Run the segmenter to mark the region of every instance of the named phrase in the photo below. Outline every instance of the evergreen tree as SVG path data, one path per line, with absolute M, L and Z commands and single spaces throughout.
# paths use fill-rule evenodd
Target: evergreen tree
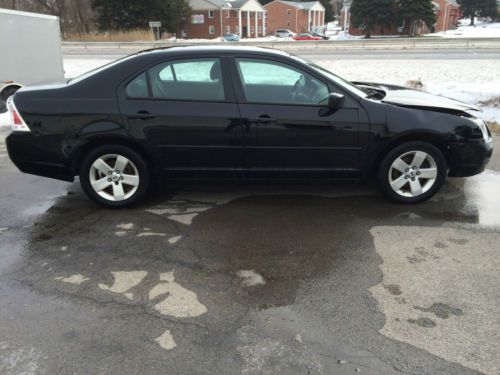
M 433 4 L 432 0 L 398 0 L 398 14 L 399 18 L 404 20 L 410 24 L 410 35 L 414 36 L 416 32 L 416 28 L 419 22 L 425 23 L 429 29 L 432 29 L 434 24 L 436 23 L 436 18 Z
M 325 24 L 334 20 L 334 11 L 332 3 L 330 0 L 319 0 L 321 4 L 325 7 Z
M 353 0 L 351 7 L 351 20 L 354 26 L 360 28 L 364 27 L 366 39 L 371 37 L 371 33 L 375 25 L 379 25 L 382 27 L 387 27 L 393 24 L 395 12 L 395 0 Z
M 149 21 L 162 21 L 162 29 L 171 32 L 175 32 L 179 30 L 189 13 L 189 6 L 186 0 L 92 0 L 92 7 L 96 12 L 96 22 L 100 30 L 112 30 L 143 29 L 148 28 Z
M 471 20 L 470 25 L 474 25 L 475 19 L 477 16 L 496 18 L 498 10 L 497 7 L 497 0 L 458 0 L 458 2 L 461 6 L 464 16 L 469 17 Z

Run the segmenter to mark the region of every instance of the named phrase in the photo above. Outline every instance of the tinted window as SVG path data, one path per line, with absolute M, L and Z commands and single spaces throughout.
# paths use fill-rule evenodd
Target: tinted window
M 127 95 L 128 97 L 137 98 L 144 98 L 149 96 L 148 93 L 148 86 L 147 82 L 146 73 L 143 73 L 140 75 L 127 85 L 126 90 Z
M 328 101 L 329 90 L 327 85 L 308 74 L 293 67 L 283 64 L 277 62 L 253 59 L 237 59 L 237 64 L 247 101 L 252 102 L 261 102 L 293 104 L 324 104 Z
M 187 60 L 168 62 L 157 66 L 151 69 L 149 73 L 151 84 L 152 97 L 166 99 L 193 100 L 204 100 L 211 101 L 224 100 L 224 92 L 219 59 L 213 58 L 208 59 Z
M 154 98 L 177 100 L 192 100 L 215 101 L 221 101 L 225 99 L 221 72 L 220 61 L 216 58 L 207 58 L 205 59 L 172 61 L 160 64 L 148 70 L 149 81 L 151 88 L 151 93 Z M 144 92 L 147 97 L 147 75 L 143 73 L 127 85 L 126 92 L 129 97 L 142 97 Z

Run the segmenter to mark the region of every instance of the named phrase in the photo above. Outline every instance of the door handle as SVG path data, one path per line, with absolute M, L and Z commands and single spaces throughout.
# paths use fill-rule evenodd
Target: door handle
M 157 117 L 155 115 L 143 110 L 133 114 L 128 114 L 127 117 L 131 119 L 139 119 L 144 120 L 153 118 Z
M 277 120 L 267 115 L 261 115 L 260 117 L 254 118 L 249 119 L 249 120 L 251 123 L 264 124 L 269 124 L 277 122 Z

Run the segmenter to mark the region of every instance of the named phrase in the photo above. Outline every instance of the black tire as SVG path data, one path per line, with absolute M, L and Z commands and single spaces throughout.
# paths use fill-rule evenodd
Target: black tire
M 83 158 L 80 170 L 80 181 L 82 188 L 88 197 L 101 205 L 111 208 L 122 208 L 131 206 L 143 200 L 149 190 L 151 179 L 151 173 L 143 157 L 138 153 L 130 148 L 119 145 L 103 145 L 92 150 Z M 135 167 L 133 174 L 137 173 L 138 177 L 138 184 L 136 190 L 132 193 L 133 188 L 129 190 L 130 196 L 125 199 L 115 201 L 107 199 L 96 192 L 92 186 L 90 179 L 91 168 L 95 161 L 106 155 L 117 155 L 122 156 L 132 163 L 127 165 L 127 168 Z M 124 185 L 125 190 L 132 186 Z M 112 189 L 115 182 L 110 185 Z
M 384 158 L 379 168 L 377 177 L 379 189 L 390 199 L 395 202 L 402 203 L 409 203 L 409 204 L 422 202 L 427 200 L 437 193 L 441 188 L 446 178 L 447 172 L 447 162 L 445 157 L 441 151 L 435 146 L 429 143 L 420 141 L 414 141 L 399 145 L 389 152 Z M 391 169 L 392 164 L 401 156 L 414 151 L 421 151 L 426 153 L 434 160 L 437 171 L 434 183 L 424 192 L 416 196 L 404 196 L 394 190 L 391 186 L 389 173 L 395 173 Z M 409 185 L 405 185 L 405 188 L 409 189 Z M 418 180 L 426 183 L 427 180 Z

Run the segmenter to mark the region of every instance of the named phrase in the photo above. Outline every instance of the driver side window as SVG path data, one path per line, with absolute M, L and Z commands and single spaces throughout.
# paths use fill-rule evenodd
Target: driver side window
M 328 101 L 329 91 L 328 86 L 310 75 L 295 68 L 278 62 L 267 60 L 239 58 L 236 62 L 246 98 L 247 102 L 262 103 L 271 103 L 317 105 L 324 104 Z

